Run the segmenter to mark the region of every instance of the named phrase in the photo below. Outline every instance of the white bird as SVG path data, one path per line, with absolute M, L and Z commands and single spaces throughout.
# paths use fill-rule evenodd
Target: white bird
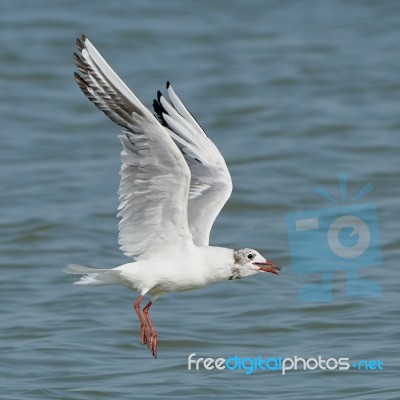
M 231 177 L 221 154 L 177 96 L 168 81 L 167 87 L 169 101 L 159 92 L 153 104 L 156 116 L 149 111 L 130 90 L 110 67 L 85 35 L 77 41 L 78 53 L 74 54 L 75 63 L 81 74 L 75 73 L 75 79 L 84 94 L 113 121 L 124 128 L 123 135 L 119 136 L 122 143 L 119 197 L 119 244 L 122 251 L 134 261 L 111 269 L 97 269 L 71 264 L 64 271 L 68 273 L 85 275 L 75 284 L 82 285 L 99 285 L 120 284 L 141 293 L 133 305 L 141 323 L 141 339 L 143 344 L 147 344 L 153 356 L 157 358 L 157 335 L 148 313 L 155 300 L 165 293 L 191 290 L 203 287 L 214 282 L 244 278 L 262 272 L 279 273 L 279 268 L 256 251 L 248 248 L 236 250 L 209 245 L 210 230 L 216 218 L 232 191 Z M 141 312 L 140 305 L 144 295 L 151 295 L 150 300 Z

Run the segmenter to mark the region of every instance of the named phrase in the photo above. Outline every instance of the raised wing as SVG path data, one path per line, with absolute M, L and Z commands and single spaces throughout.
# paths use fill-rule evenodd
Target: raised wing
M 183 154 L 189 166 L 191 173 L 191 177 L 188 208 L 189 226 L 193 236 L 193 240 L 196 245 L 200 246 L 209 244 L 209 236 L 213 223 L 231 194 L 232 190 L 232 184 L 231 177 L 224 159 L 214 144 L 209 138 L 175 93 L 168 81 L 167 88 L 169 102 L 159 91 L 153 106 L 159 120 L 169 131 L 171 136 Z
M 83 36 L 77 42 L 79 53 L 74 55 L 75 62 L 82 75 L 75 73 L 76 80 L 83 93 L 102 111 L 113 121 L 125 129 L 124 135 L 120 136 L 123 147 L 121 154 L 122 167 L 120 172 L 121 178 L 119 192 L 119 242 L 121 250 L 128 256 L 145 258 L 148 253 L 169 245 L 178 246 L 185 241 L 191 241 L 192 237 L 188 224 L 187 209 L 190 181 L 190 171 L 184 158 L 167 131 L 121 80 L 106 62 L 87 38 Z

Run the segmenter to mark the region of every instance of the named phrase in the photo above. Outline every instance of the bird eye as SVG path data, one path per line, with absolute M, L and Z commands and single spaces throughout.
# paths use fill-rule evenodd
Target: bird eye
M 254 256 L 252 253 L 249 253 L 247 256 L 248 259 L 251 260 L 255 257 Z

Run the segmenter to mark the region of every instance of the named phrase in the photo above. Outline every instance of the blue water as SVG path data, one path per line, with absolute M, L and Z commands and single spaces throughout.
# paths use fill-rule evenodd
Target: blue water
M 143 399 L 266 398 L 387 400 L 399 398 L 399 316 L 398 274 L 399 242 L 400 61 L 399 52 L 400 3 L 392 1 L 201 1 L 110 2 L 22 0 L 3 2 L 0 7 L 0 112 L 1 120 L 0 309 L 1 334 L 0 391 L 1 399 Z M 212 230 L 212 244 L 233 248 L 254 247 L 284 268 L 280 277 L 263 275 L 245 280 L 222 283 L 196 291 L 165 296 L 152 307 L 152 317 L 159 334 L 159 358 L 154 360 L 140 342 L 139 325 L 132 307 L 136 294 L 121 287 L 87 288 L 72 285 L 74 278 L 61 272 L 69 262 L 98 267 L 114 267 L 127 261 L 118 249 L 116 215 L 120 144 L 116 137 L 120 130 L 83 98 L 72 78 L 74 39 L 84 32 L 147 106 L 168 80 L 220 149 L 230 169 L 234 184 L 234 192 Z M 360 275 L 380 285 L 379 297 L 349 297 L 346 293 L 346 274 L 335 271 L 331 303 L 300 302 L 298 294 L 305 283 L 318 282 L 318 277 L 293 274 L 286 214 L 333 206 L 313 191 L 320 184 L 336 197 L 340 196 L 338 174 L 348 172 L 348 194 L 353 195 L 369 182 L 374 189 L 364 198 L 376 205 L 383 264 L 359 270 Z M 264 372 L 188 370 L 187 359 L 192 352 L 198 357 L 327 357 L 382 360 L 384 370 L 312 371 Z

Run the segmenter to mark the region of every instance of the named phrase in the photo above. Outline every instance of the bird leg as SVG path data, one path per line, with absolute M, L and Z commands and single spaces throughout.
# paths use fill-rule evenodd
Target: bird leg
M 146 344 L 148 343 L 147 330 L 146 322 L 142 315 L 140 311 L 140 303 L 142 300 L 144 296 L 142 295 L 140 295 L 134 304 L 134 308 L 139 318 L 141 325 L 141 338 L 142 344 Z
M 151 351 L 154 358 L 157 358 L 157 334 L 148 314 L 150 308 L 152 304 L 152 301 L 148 301 L 150 302 L 143 308 L 143 313 L 144 315 L 150 330 L 150 335 L 151 335 L 150 339 L 150 343 L 148 343 L 148 345 Z

